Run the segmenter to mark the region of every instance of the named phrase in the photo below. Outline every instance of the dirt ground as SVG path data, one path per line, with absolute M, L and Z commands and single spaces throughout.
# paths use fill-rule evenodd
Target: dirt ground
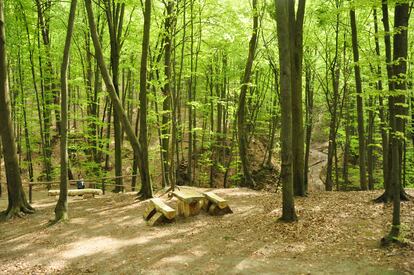
M 402 203 L 402 215 L 404 238 L 409 242 L 405 248 L 380 248 L 379 241 L 390 229 L 392 205 L 375 204 L 370 201 L 381 192 L 313 192 L 306 198 L 296 199 L 296 207 L 299 221 L 290 225 L 276 221 L 281 214 L 281 194 L 235 188 L 231 189 L 217 189 L 216 193 L 229 200 L 234 214 L 218 217 L 210 216 L 205 213 L 185 219 L 180 217 L 176 222 L 158 227 L 147 227 L 142 217 L 146 202 L 137 202 L 132 194 L 112 194 L 90 199 L 70 199 L 70 222 L 48 227 L 47 222 L 52 218 L 55 199 L 49 197 L 38 198 L 34 204 L 38 212 L 29 217 L 0 224 L 0 274 L 81 274 L 86 273 L 109 274 L 269 274 L 414 274 L 414 202 Z M 174 205 L 176 201 L 170 200 L 169 204 Z M 410 195 L 414 195 L 414 190 L 409 190 Z

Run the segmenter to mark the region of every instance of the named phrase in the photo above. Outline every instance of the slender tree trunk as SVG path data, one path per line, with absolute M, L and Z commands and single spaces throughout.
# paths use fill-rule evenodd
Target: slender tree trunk
M 292 122 L 294 126 L 292 129 L 293 170 L 294 194 L 297 196 L 302 196 L 306 195 L 304 181 L 305 183 L 304 172 L 304 138 L 303 115 L 302 92 L 302 70 L 303 48 L 303 26 L 306 0 L 299 0 L 297 13 L 295 18 L 295 0 L 291 0 L 289 3 L 289 16 L 291 36 L 291 54 L 292 62 L 291 60 L 292 79 L 291 77 L 292 85 Z
M 383 160 L 382 164 L 383 168 L 383 175 L 384 189 L 387 189 L 386 186 L 389 176 L 388 177 L 389 169 L 389 164 L 388 160 L 389 152 L 389 137 L 387 127 L 387 122 L 386 113 L 384 109 L 385 107 L 383 101 L 383 96 L 381 95 L 379 97 L 379 110 L 380 126 L 382 142 L 382 154 Z M 380 51 L 380 47 L 378 35 L 379 31 L 378 30 L 378 24 L 377 11 L 374 7 L 373 13 L 374 17 L 375 42 L 375 49 L 377 57 L 380 58 L 381 56 Z M 376 87 L 380 94 L 383 91 L 381 66 L 379 64 L 376 71 L 378 79 Z
M 42 81 L 43 115 L 45 154 L 46 169 L 45 170 L 47 182 L 52 180 L 52 146 L 51 129 L 52 119 L 51 117 L 53 101 L 54 93 L 54 78 L 53 80 L 54 73 L 52 63 L 49 28 L 45 15 L 46 11 L 50 8 L 50 4 L 47 0 L 44 4 L 41 0 L 36 0 L 36 4 L 38 17 L 39 31 L 45 48 L 46 62 L 46 69 L 43 70 L 41 54 L 39 53 L 39 67 Z M 40 38 L 39 36 L 38 41 L 39 52 L 40 52 Z M 59 120 L 57 110 L 56 112 L 56 120 Z M 59 133 L 59 123 L 57 123 L 57 128 Z M 51 185 L 47 185 L 48 189 L 50 189 Z
M 26 102 L 26 98 L 24 84 L 24 83 L 21 60 L 21 56 L 20 52 L 21 48 L 19 46 L 18 63 L 18 70 L 20 86 L 20 93 L 23 116 L 24 137 L 25 139 L 26 158 L 29 175 L 29 181 L 32 182 L 34 178 L 34 172 L 32 158 L 32 149 L 30 139 L 29 129 L 27 119 Z M 22 152 L 20 152 L 20 157 L 22 154 Z
M 401 160 L 400 156 L 402 141 L 400 137 L 401 133 L 404 133 L 404 118 L 401 117 L 405 114 L 405 107 L 403 106 L 405 102 L 405 93 L 401 94 L 401 91 L 407 91 L 407 64 L 408 36 L 409 4 L 397 3 L 395 7 L 394 24 L 394 31 L 395 29 L 393 40 L 394 45 L 393 54 L 394 67 L 393 72 L 398 81 L 396 81 L 394 85 L 395 91 L 392 91 L 391 97 L 392 101 L 390 113 L 391 128 L 392 132 L 391 145 L 392 156 L 391 169 L 391 180 L 393 192 L 393 211 L 392 226 L 387 239 L 395 240 L 399 237 L 400 231 L 400 195 L 402 187 L 401 184 Z
M 121 46 L 122 30 L 125 5 L 124 3 L 116 3 L 110 0 L 104 1 L 110 38 L 111 52 L 111 59 L 112 81 L 118 97 L 120 97 L 119 85 L 120 87 L 119 78 L 119 69 Z M 114 109 L 114 115 L 113 119 L 114 129 L 115 151 L 115 174 L 116 178 L 115 181 L 116 185 L 114 191 L 119 192 L 123 191 L 122 166 L 122 136 L 123 134 L 120 121 L 120 115 L 116 109 Z
M 391 36 L 389 20 L 388 1 L 384 0 L 382 3 L 382 12 L 383 16 L 382 21 L 383 22 L 385 35 L 384 36 L 385 51 L 385 55 L 387 67 L 388 87 L 390 92 L 396 90 L 396 81 L 393 81 L 394 75 L 399 75 L 394 72 L 396 66 L 393 66 L 392 55 Z M 388 172 L 384 171 L 384 176 L 387 176 L 387 179 L 384 184 L 385 190 L 383 194 L 374 201 L 379 202 L 387 202 L 393 199 L 392 175 L 393 154 L 391 146 L 392 146 L 392 137 L 390 132 L 388 139 L 389 143 L 388 148 Z M 390 126 L 392 122 L 391 117 L 395 116 L 392 114 L 394 101 L 394 97 L 390 96 L 388 99 L 389 119 Z M 400 188 L 400 195 L 401 199 L 405 200 L 409 200 L 409 197 L 402 186 Z M 401 158 L 399 154 L 400 160 Z
M 67 150 L 68 114 L 68 92 L 67 73 L 69 62 L 69 57 L 75 18 L 76 7 L 77 5 L 77 0 L 72 0 L 69 17 L 66 37 L 63 58 L 61 66 L 61 125 L 60 162 L 60 189 L 59 198 L 55 210 L 55 221 L 62 221 L 68 219 L 68 204 L 67 200 L 68 192 L 68 154 Z
M 0 123 L 0 136 L 2 140 L 3 149 L 6 172 L 7 185 L 8 191 L 8 209 L 3 213 L 6 220 L 15 216 L 20 216 L 24 213 L 33 213 L 34 210 L 27 201 L 25 193 L 23 189 L 19 166 L 18 165 L 17 151 L 15 141 L 13 126 L 11 116 L 9 90 L 7 67 L 5 32 L 4 7 L 3 0 L 0 0 L 0 116 L 2 119 L 2 123 Z
M 352 43 L 354 62 L 354 67 L 356 87 L 357 97 L 357 106 L 358 128 L 359 152 L 359 159 L 360 181 L 360 186 L 362 190 L 367 190 L 368 188 L 366 176 L 366 170 L 365 155 L 366 151 L 365 140 L 364 117 L 363 94 L 362 89 L 362 85 L 360 69 L 359 62 L 359 55 L 358 42 L 357 31 L 355 10 L 351 8 L 350 13 L 351 22 L 352 38 Z
M 349 96 L 347 96 L 345 104 L 345 140 L 343 156 L 343 166 L 342 173 L 343 183 L 346 187 L 349 183 L 349 168 L 348 164 L 350 152 L 351 133 L 352 128 L 351 123 L 350 111 L 351 107 L 350 100 Z M 343 88 L 347 90 L 347 87 Z M 344 93 L 347 94 L 347 91 Z
M 166 8 L 167 10 L 167 15 L 164 26 L 166 34 L 165 35 L 164 58 L 164 70 L 166 82 L 162 90 L 164 97 L 163 105 L 162 124 L 161 133 L 163 160 L 164 172 L 164 176 L 166 183 L 166 185 L 170 185 L 170 157 L 169 159 L 170 152 L 169 148 L 170 120 L 171 103 L 172 87 L 172 66 L 171 62 L 173 30 L 174 30 L 174 0 L 168 0 Z
M 306 73 L 305 71 L 306 79 L 306 83 L 305 87 L 306 95 L 306 136 L 305 140 L 306 144 L 305 156 L 304 171 L 304 182 L 305 192 L 308 192 L 308 179 L 309 165 L 310 149 L 312 132 L 313 124 L 313 117 L 314 89 L 313 84 L 314 86 L 314 76 L 309 63 L 306 67 Z
M 277 29 L 279 49 L 280 77 L 280 92 L 281 114 L 281 131 L 280 135 L 281 145 L 281 169 L 282 195 L 283 200 L 282 215 L 281 219 L 285 221 L 293 221 L 297 220 L 294 204 L 293 176 L 292 157 L 292 107 L 291 66 L 290 50 L 291 46 L 290 32 L 288 26 L 289 19 L 288 10 L 289 0 L 275 0 L 276 7 Z
M 248 129 L 246 121 L 246 114 L 247 110 L 246 101 L 247 92 L 251 78 L 252 70 L 253 63 L 257 45 L 258 28 L 259 20 L 259 16 L 257 6 L 257 0 L 253 0 L 253 32 L 250 40 L 249 47 L 249 52 L 243 78 L 242 83 L 239 99 L 239 104 L 237 114 L 238 130 L 239 146 L 239 154 L 241 162 L 242 168 L 243 173 L 242 186 L 255 187 L 255 183 L 250 170 L 248 151 L 249 146 L 248 141 Z
M 85 0 L 85 4 L 88 16 L 88 20 L 95 49 L 95 57 L 97 60 L 100 68 L 101 74 L 106 86 L 110 97 L 114 107 L 117 111 L 120 116 L 121 122 L 124 129 L 127 137 L 134 151 L 134 153 L 139 159 L 141 161 L 142 150 L 134 131 L 126 114 L 122 107 L 122 105 L 117 94 L 106 66 L 101 46 L 99 40 L 93 13 L 91 0 Z M 144 199 L 152 197 L 152 186 L 151 189 L 150 187 L 151 193 L 146 197 L 141 197 Z M 141 184 L 147 184 L 151 186 L 151 182 Z M 143 173 L 141 166 L 140 168 L 140 173 Z
M 367 161 L 368 183 L 368 189 L 370 190 L 374 190 L 374 152 L 373 148 L 374 139 L 373 141 L 375 126 L 374 128 L 375 118 L 373 107 L 374 109 L 374 104 L 372 96 L 370 96 L 369 100 L 368 98 L 369 103 L 368 120 L 368 127 L 367 148 Z
M 279 82 L 279 72 L 277 68 L 276 67 L 272 68 L 273 75 L 274 81 L 274 87 L 275 91 L 273 95 L 272 110 L 270 136 L 270 142 L 269 140 L 267 159 L 265 163 L 265 167 L 269 168 L 273 168 L 272 160 L 274 148 L 276 130 L 279 118 L 276 109 L 280 99 Z
M 151 183 L 151 179 L 149 169 L 148 151 L 147 110 L 147 91 L 148 87 L 147 82 L 147 75 L 148 57 L 150 38 L 151 9 L 151 0 L 145 0 L 144 22 L 144 26 L 142 48 L 141 60 L 140 77 L 140 91 L 139 95 L 140 107 L 140 114 L 139 118 L 140 122 L 140 128 L 139 141 L 142 149 L 141 156 L 141 175 L 140 173 L 142 183 L 140 193 L 143 197 L 147 198 L 152 196 L 152 191 L 150 181 Z

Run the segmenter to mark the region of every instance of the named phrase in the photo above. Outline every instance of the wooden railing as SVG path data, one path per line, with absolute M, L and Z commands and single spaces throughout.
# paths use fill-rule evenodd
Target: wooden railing
M 124 176 L 105 177 L 101 178 L 87 179 L 69 180 L 68 183 L 71 184 L 75 184 L 80 180 L 81 180 L 86 184 L 93 185 L 93 188 L 96 188 L 98 184 L 102 187 L 99 188 L 102 189 L 103 194 L 105 194 L 106 188 L 107 186 L 120 187 L 121 187 L 121 191 L 124 192 L 127 186 L 126 184 L 120 185 L 113 183 L 112 182 L 120 178 L 131 178 L 131 183 L 133 177 L 137 177 L 140 175 L 122 175 Z M 38 181 L 36 182 L 23 182 L 24 185 L 28 185 L 29 189 L 29 202 L 32 203 L 33 201 L 33 190 L 35 186 L 48 186 L 59 185 L 61 181 Z M 131 189 L 136 188 L 136 186 L 134 186 L 130 185 Z

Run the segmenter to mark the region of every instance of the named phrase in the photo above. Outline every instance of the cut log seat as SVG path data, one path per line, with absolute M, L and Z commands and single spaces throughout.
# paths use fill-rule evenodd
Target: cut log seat
M 173 221 L 176 215 L 176 211 L 165 203 L 159 198 L 154 198 L 149 200 L 149 203 L 143 214 L 144 219 L 147 221 L 148 225 L 152 226 L 161 224 L 166 222 L 170 222 Z
M 178 214 L 187 217 L 196 215 L 200 213 L 201 207 L 203 203 L 204 195 L 200 193 L 190 190 L 185 190 L 179 191 L 177 190 L 173 192 L 173 196 L 175 196 L 178 200 L 177 206 L 177 210 Z
M 69 189 L 68 192 L 68 196 L 79 196 L 90 195 L 94 196 L 97 195 L 101 195 L 103 194 L 101 189 Z M 49 190 L 48 193 L 49 196 L 59 196 L 60 192 L 60 190 Z
M 208 214 L 215 215 L 223 215 L 228 214 L 233 212 L 230 208 L 227 201 L 219 196 L 212 192 L 206 192 L 202 194 L 205 196 L 204 203 L 204 209 L 210 213 Z
M 207 192 L 203 193 L 207 200 L 215 204 L 221 209 L 223 209 L 228 206 L 228 202 L 224 199 L 215 194 L 216 193 L 210 192 Z

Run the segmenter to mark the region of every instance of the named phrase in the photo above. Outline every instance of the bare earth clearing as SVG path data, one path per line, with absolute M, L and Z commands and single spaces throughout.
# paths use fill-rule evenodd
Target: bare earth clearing
M 148 227 L 141 217 L 146 202 L 134 202 L 134 196 L 126 194 L 116 195 L 112 194 L 93 199 L 70 199 L 70 219 L 68 223 L 47 227 L 47 221 L 53 217 L 54 198 L 45 198 L 37 201 L 34 205 L 37 209 L 36 215 L 0 224 L 0 274 L 39 274 L 50 273 L 69 274 L 92 273 L 145 274 L 256 274 L 260 273 L 295 274 L 414 274 L 414 202 L 402 203 L 402 217 L 405 236 L 411 244 L 403 248 L 379 248 L 379 240 L 390 229 L 391 205 L 374 204 L 369 201 L 379 195 L 381 191 L 369 192 L 314 192 L 307 198 L 296 199 L 299 222 L 291 224 L 276 222 L 280 215 L 281 195 L 244 189 L 218 189 L 217 193 L 229 200 L 234 213 L 221 217 L 213 217 L 203 213 L 197 216 L 178 220 L 174 223 L 159 227 Z M 176 201 L 169 201 L 173 206 Z M 414 195 L 413 189 L 408 191 Z

